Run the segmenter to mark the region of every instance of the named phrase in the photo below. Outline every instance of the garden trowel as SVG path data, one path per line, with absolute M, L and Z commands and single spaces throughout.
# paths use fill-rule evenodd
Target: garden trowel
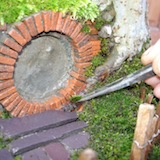
M 151 63 L 150 65 L 148 65 L 144 67 L 139 70 L 138 70 L 133 73 L 119 79 L 96 90 L 90 93 L 86 94 L 82 96 L 78 96 L 80 97 L 79 100 L 78 100 L 74 102 L 79 103 L 87 101 L 92 99 L 109 93 L 112 92 L 119 90 L 126 87 L 131 86 L 131 85 L 141 81 L 143 81 L 155 75 L 155 73 L 153 71 Z M 73 98 L 74 100 L 74 95 Z M 76 95 L 75 98 L 76 100 Z

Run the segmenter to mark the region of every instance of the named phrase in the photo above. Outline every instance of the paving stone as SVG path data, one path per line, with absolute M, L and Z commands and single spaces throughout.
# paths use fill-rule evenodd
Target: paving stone
M 6 120 L 0 120 L 0 135 L 2 135 L 6 138 L 16 138 L 23 135 L 29 134 L 29 133 L 43 130 L 55 127 L 66 124 L 67 123 L 75 121 L 77 118 L 77 116 L 75 112 L 71 112 L 53 111 L 46 111 L 46 112 L 38 114 L 32 115 L 33 116 L 28 116 L 21 118 L 14 118 Z
M 11 152 L 15 155 L 21 154 L 28 151 L 36 148 L 49 143 L 53 141 L 56 141 L 61 138 L 66 137 L 71 134 L 75 132 L 81 131 L 83 128 L 87 126 L 86 122 L 78 121 L 76 122 L 68 123 L 68 124 L 55 128 L 41 132 L 33 134 L 29 136 L 22 137 L 14 141 L 10 144 L 10 148 Z
M 49 158 L 44 151 L 40 148 L 33 150 L 26 153 L 22 156 L 22 159 L 25 160 L 52 160 L 50 159 Z
M 50 158 L 52 158 L 52 160 L 69 160 L 70 155 L 63 145 L 61 143 L 57 142 L 58 143 L 53 143 L 48 145 L 45 147 L 44 148 L 45 152 L 47 153 Z M 28 160 L 27 158 L 26 160 Z
M 80 133 L 73 135 L 70 136 L 66 138 L 61 141 L 64 145 L 70 148 L 71 150 L 83 148 L 87 146 L 88 144 L 88 143 L 90 136 L 88 133 L 84 132 L 80 132 Z
M 2 149 L 1 151 L 0 149 L 0 160 L 13 160 L 13 158 L 10 152 L 6 149 Z

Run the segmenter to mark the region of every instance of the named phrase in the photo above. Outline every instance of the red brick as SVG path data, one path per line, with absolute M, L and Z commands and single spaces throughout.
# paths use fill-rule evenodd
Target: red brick
M 18 55 L 18 53 L 11 49 L 5 46 L 1 45 L 0 46 L 0 53 L 3 53 L 1 54 L 6 55 L 15 59 L 17 59 Z
M 62 105 L 66 103 L 67 102 L 65 97 L 59 97 L 61 104 Z
M 3 100 L 1 102 L 4 107 L 7 107 L 10 103 L 14 101 L 18 95 L 18 93 L 16 92 L 14 93 L 8 97 L 7 97 Z
M 81 42 L 82 39 L 83 41 L 83 39 L 86 34 L 82 32 L 80 32 L 77 36 L 77 37 L 72 40 L 76 43 Z
M 23 99 L 22 99 L 19 104 L 15 107 L 11 113 L 11 115 L 16 117 L 17 116 L 18 116 L 21 111 L 21 109 L 22 111 L 25 106 L 26 104 L 27 106 L 27 102 Z
M 87 42 L 88 44 L 90 37 L 89 35 L 86 35 L 83 37 L 82 38 L 76 45 L 79 47 L 84 47 L 82 46 L 86 45 Z
M 73 85 L 79 87 L 83 86 L 85 83 L 80 81 L 76 79 L 69 79 L 68 81 L 68 85 L 66 86 Z
M 0 64 L 0 72 L 13 72 L 14 71 L 14 67 L 13 66 L 3 65 Z
M 23 22 L 20 23 L 15 25 L 19 31 L 20 31 L 22 35 L 26 40 L 28 43 L 31 39 L 31 36 L 26 26 Z
M 46 109 L 45 105 L 43 104 L 41 104 L 39 105 L 40 109 L 40 113 L 44 112 Z
M 14 29 L 11 30 L 7 33 L 16 41 L 22 46 L 24 46 L 27 42 L 22 36 L 19 32 Z
M 11 87 L 1 91 L 0 94 L 0 100 L 1 100 L 7 97 L 16 92 L 16 88 L 13 86 Z
M 31 104 L 27 103 L 26 104 L 21 111 L 18 116 L 18 117 L 22 117 L 26 115 L 27 115 L 28 110 L 29 110 L 30 105 Z
M 70 73 L 71 76 L 81 81 L 85 82 L 86 80 L 86 78 L 78 73 L 73 71 Z
M 56 26 L 55 30 L 58 31 L 62 31 L 62 28 L 64 23 L 64 19 L 62 18 L 62 14 L 63 13 L 59 12 Z
M 45 11 L 41 13 L 43 14 L 42 15 L 44 23 L 44 30 L 45 32 L 49 32 L 51 29 L 51 15 L 52 15 L 50 11 Z
M 77 24 L 77 22 L 72 20 L 66 31 L 66 33 L 69 37 L 71 35 L 75 28 Z
M 90 30 L 90 34 L 93 35 L 98 35 L 98 30 L 92 25 L 89 26 Z
M 43 21 L 41 13 L 38 13 L 33 16 L 35 21 L 35 23 L 38 33 L 40 33 L 44 31 Z
M 7 112 L 8 111 L 12 111 L 19 103 L 22 99 L 19 95 L 7 106 L 6 107 Z
M 16 42 L 10 38 L 6 38 L 4 41 L 4 44 L 14 50 L 18 52 L 20 52 L 22 50 L 22 46 L 21 46 Z
M 78 23 L 75 28 L 71 35 L 69 36 L 73 39 L 76 38 L 79 33 L 80 32 L 82 28 L 82 24 L 80 23 Z
M 70 96 L 71 97 L 67 91 L 65 90 L 67 89 L 62 89 L 58 92 L 66 98 L 66 100 L 69 100 Z
M 80 58 L 75 58 L 77 57 L 74 58 L 75 62 L 81 63 L 86 62 L 91 62 L 93 58 L 93 56 L 87 56 Z
M 36 27 L 34 23 L 34 21 L 32 17 L 29 17 L 25 19 L 24 22 L 24 23 L 27 27 L 31 36 L 33 37 L 37 35 L 38 33 Z
M 52 98 L 47 101 L 46 100 L 46 105 L 49 105 L 52 111 L 53 110 L 55 109 L 55 102 L 53 100 L 53 96 Z
M 88 63 L 76 63 L 75 66 L 80 69 L 83 69 L 91 65 L 93 63 L 90 62 L 86 62 Z
M 55 106 L 55 109 L 61 109 L 61 101 L 59 97 L 53 97 L 53 101 Z
M 51 110 L 51 108 L 49 104 L 45 104 L 46 111 L 47 110 Z
M 16 60 L 8 57 L 2 56 L 0 56 L 0 64 L 4 64 L 13 65 L 15 64 Z
M 14 86 L 14 80 L 10 79 L 12 80 L 8 80 L 1 82 L 0 83 L 0 90 L 2 90 L 9 87 Z
M 85 89 L 87 85 L 85 84 L 82 86 L 77 88 L 76 93 L 77 94 L 78 94 L 85 90 Z
M 56 12 L 52 12 L 51 25 L 51 30 L 54 31 L 56 30 L 57 21 L 59 16 L 59 12 L 54 13 Z
M 90 42 L 88 43 L 84 46 L 76 49 L 80 52 L 83 52 L 88 50 L 94 47 L 92 45 Z
M 13 78 L 13 73 L 9 73 L 3 72 L 1 73 L 0 74 L 0 80 L 5 80 Z
M 64 24 L 62 29 L 62 33 L 66 34 L 69 26 L 71 22 L 71 20 L 69 16 L 67 16 L 64 21 Z
M 30 104 L 27 114 L 32 115 L 34 112 L 35 107 L 34 104 Z
M 34 108 L 35 106 L 33 114 L 34 113 L 35 114 L 40 113 L 40 105 L 38 103 L 34 103 Z

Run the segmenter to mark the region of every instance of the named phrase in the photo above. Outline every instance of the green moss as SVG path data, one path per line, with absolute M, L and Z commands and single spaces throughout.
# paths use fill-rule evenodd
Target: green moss
M 64 14 L 67 13 L 71 14 L 75 19 L 84 20 L 84 21 L 89 20 L 94 21 L 95 18 L 99 15 L 99 11 L 97 5 L 89 0 L 71 0 L 73 1 L 67 0 L 47 0 L 43 1 L 39 0 L 6 0 L 1 0 L 0 5 L 0 23 L 6 22 L 7 23 L 12 23 L 16 21 L 20 21 L 22 19 L 26 16 L 39 11 L 42 10 L 49 10 L 60 11 L 64 13 Z
M 97 67 L 103 64 L 104 63 L 106 58 L 99 54 L 100 55 L 95 56 L 92 60 L 92 65 L 86 68 L 85 73 L 86 76 L 89 77 L 93 76 L 94 74 L 94 72 L 96 68 Z
M 7 119 L 12 117 L 11 116 L 9 112 L 5 110 L 2 112 L 1 118 L 3 119 Z
M 84 24 L 81 30 L 81 31 L 86 33 L 90 33 L 90 27 L 86 24 Z
M 84 108 L 83 112 L 79 113 L 80 119 L 86 121 L 88 124 L 88 128 L 85 130 L 90 133 L 91 137 L 89 147 L 93 149 L 98 152 L 99 158 L 101 160 L 109 159 L 110 160 L 128 160 L 130 155 L 132 142 L 133 142 L 134 131 L 136 123 L 137 117 L 137 112 L 138 108 L 141 103 L 139 96 L 140 96 L 140 91 L 142 87 L 146 87 L 147 91 L 146 95 L 153 90 L 144 83 L 139 83 L 141 84 L 136 84 L 127 88 L 102 96 L 87 102 Z M 109 83 L 114 81 L 139 69 L 143 66 L 140 60 L 141 55 L 137 55 L 139 56 L 134 57 L 132 61 L 126 61 L 120 69 L 113 73 L 110 77 L 106 79 L 106 82 L 96 84 L 93 90 L 98 88 L 104 85 L 104 83 Z M 154 154 L 152 159 L 157 159 L 159 156 L 158 151 L 159 153 L 159 147 L 154 149 Z M 158 101 L 155 97 L 153 101 L 156 105 Z
M 102 26 L 106 23 L 102 18 L 101 16 L 100 16 L 96 18 L 95 21 L 95 28 L 98 30 L 100 30 Z
M 4 140 L 1 136 L 0 141 L 0 149 L 6 148 L 8 145 L 12 140 L 13 139 L 10 139 Z
M 13 159 L 16 160 L 21 160 L 23 159 L 19 156 L 17 156 Z
M 79 95 L 73 95 L 70 99 L 70 101 L 74 103 L 78 101 L 83 97 Z

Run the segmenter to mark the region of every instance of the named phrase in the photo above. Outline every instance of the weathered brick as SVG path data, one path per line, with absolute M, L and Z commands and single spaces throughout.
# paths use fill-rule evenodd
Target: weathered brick
M 30 104 L 27 114 L 31 115 L 35 112 L 34 111 L 35 106 L 32 104 Z
M 15 51 L 5 46 L 1 45 L 0 46 L 0 53 L 3 53 L 1 54 L 6 55 L 15 59 L 17 59 L 18 55 L 19 54 Z
M 47 101 L 46 100 L 46 105 L 49 105 L 52 111 L 53 110 L 54 110 L 56 106 L 54 101 L 53 100 L 54 97 L 52 97 L 52 98 Z
M 35 23 L 38 33 L 40 33 L 44 31 L 43 21 L 41 13 L 38 13 L 33 16 L 35 21 Z
M 56 30 L 57 21 L 59 16 L 59 12 L 54 13 L 56 12 L 52 12 L 51 25 L 51 30 L 54 31 Z
M 83 69 L 91 65 L 93 63 L 90 62 L 86 62 L 88 63 L 76 63 L 75 66 L 80 69 Z
M 91 61 L 93 58 L 93 56 L 84 56 L 86 57 L 76 58 L 77 57 L 74 58 L 75 62 L 81 63 L 86 62 L 91 62 Z
M 18 115 L 18 117 L 22 117 L 26 115 L 27 115 L 28 110 L 29 110 L 30 105 L 31 104 L 27 103 L 26 104 L 23 108 Z
M 46 109 L 44 104 L 40 104 L 39 107 L 40 109 L 40 113 L 44 112 Z
M 5 107 L 6 107 L 18 97 L 20 95 L 16 92 L 14 93 L 8 97 L 1 101 L 2 105 Z
M 10 38 L 6 38 L 4 41 L 4 44 L 14 50 L 18 52 L 20 52 L 22 50 L 22 46 L 21 46 L 16 42 Z
M 0 56 L 0 64 L 3 64 L 14 65 L 16 61 L 15 59 L 3 56 Z
M 67 33 L 66 33 L 69 37 L 71 35 L 74 30 L 76 25 L 77 25 L 77 22 L 75 21 L 71 21 L 71 22 L 68 28 L 67 29 Z
M 61 101 L 59 97 L 53 97 L 53 101 L 55 105 L 55 109 L 61 109 Z
M 75 28 L 71 35 L 69 36 L 73 39 L 76 38 L 79 33 L 80 32 L 82 28 L 82 24 L 80 23 L 78 23 Z
M 5 107 L 7 109 L 5 110 L 11 111 L 18 105 L 22 98 L 18 95 L 9 105 Z
M 81 32 L 77 35 L 77 37 L 72 40 L 76 43 L 81 42 L 82 39 L 83 41 L 83 38 L 87 35 L 85 33 Z
M 5 80 L 13 78 L 13 73 L 2 72 L 1 74 L 0 72 L 0 80 Z
M 26 40 L 28 43 L 31 39 L 31 36 L 26 26 L 22 21 L 21 23 L 19 23 L 15 25 L 19 31 L 20 31 L 22 35 Z
M 85 82 L 86 80 L 86 78 L 80 74 L 76 72 L 72 71 L 70 74 L 71 76 L 81 81 Z
M 11 29 L 8 33 L 10 36 L 22 46 L 24 46 L 27 42 L 22 36 L 19 32 L 14 29 Z
M 47 110 L 51 110 L 51 109 L 50 105 L 45 103 L 45 109 Z
M 43 19 L 44 23 L 44 30 L 45 32 L 49 32 L 51 29 L 51 15 L 52 15 L 50 11 L 43 11 L 42 14 Z
M 76 45 L 80 47 L 84 46 L 89 40 L 90 39 L 90 35 L 87 34 L 81 38 L 77 43 Z
M 58 17 L 56 25 L 55 30 L 58 31 L 62 30 L 62 22 L 63 24 L 62 13 L 60 11 L 58 14 Z
M 93 48 L 92 44 L 89 42 L 85 45 L 86 46 L 80 47 L 77 48 L 79 52 L 84 52 L 88 50 Z
M 27 27 L 29 31 L 31 36 L 33 37 L 37 35 L 38 33 L 36 27 L 34 23 L 34 21 L 32 17 L 29 17 L 27 18 L 23 21 L 24 23 Z
M 0 63 L 0 72 L 13 72 L 14 71 L 14 67 L 13 66 L 5 65 L 1 65 Z
M 23 98 L 18 105 L 12 110 L 11 115 L 17 117 L 15 116 L 19 116 L 18 115 L 25 106 L 26 104 L 27 106 L 27 103 Z
M 12 80 L 5 80 L 7 81 L 0 82 L 0 90 L 2 90 L 6 88 L 10 87 L 14 85 L 14 80 L 10 79 Z
M 40 113 L 40 105 L 38 103 L 34 103 L 34 114 Z
M 15 86 L 11 87 L 1 91 L 0 94 L 0 100 L 1 100 L 9 96 L 15 92 L 16 92 L 16 88 L 14 87 Z
M 71 20 L 69 16 L 67 16 L 64 21 L 64 24 L 62 29 L 62 33 L 67 34 L 68 28 L 72 20 Z

